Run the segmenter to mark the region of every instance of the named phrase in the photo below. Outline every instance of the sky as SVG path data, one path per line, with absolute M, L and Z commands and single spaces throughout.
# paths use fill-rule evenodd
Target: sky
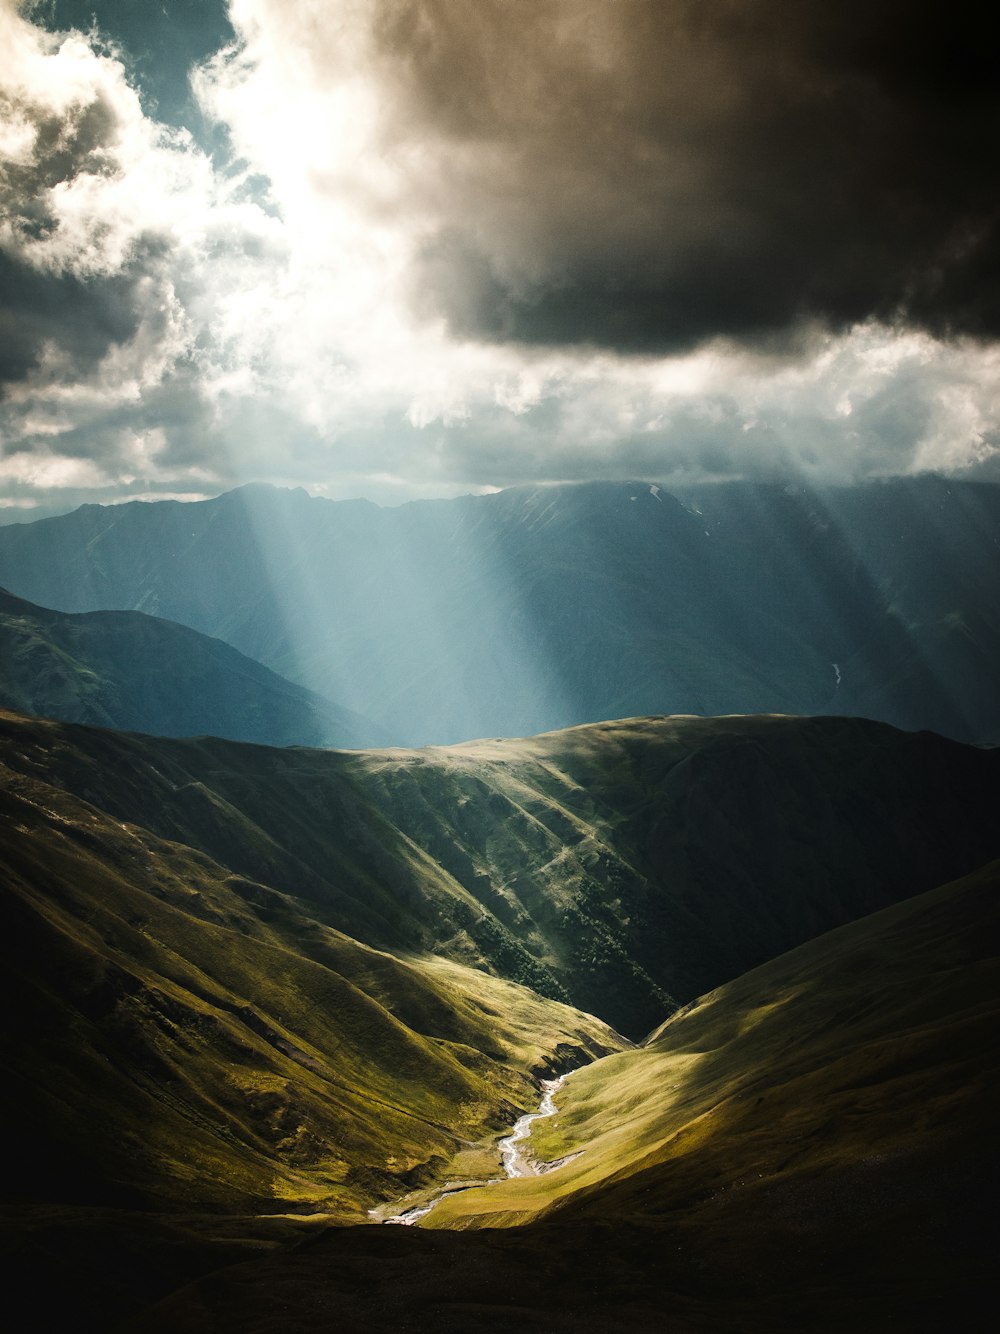
M 898 0 L 301 0 L 0 0 L 0 506 L 24 517 L 130 498 L 204 498 L 249 480 L 304 486 L 314 494 L 392 503 L 535 482 L 627 477 L 676 484 L 749 476 L 839 483 L 928 471 L 1000 481 L 1000 330 L 997 21 L 981 6 Z

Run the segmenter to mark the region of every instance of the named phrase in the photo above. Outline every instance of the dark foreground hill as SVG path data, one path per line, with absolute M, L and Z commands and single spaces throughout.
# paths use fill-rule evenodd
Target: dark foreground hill
M 1000 739 L 1000 700 L 994 667 L 1000 655 L 1000 488 L 925 477 L 822 491 L 743 483 L 669 494 L 657 486 L 632 482 L 512 489 L 498 494 L 383 508 L 364 502 L 333 502 L 264 487 L 248 487 L 207 502 L 86 506 L 67 516 L 0 528 L 0 581 L 20 596 L 67 612 L 131 608 L 171 619 L 213 636 L 380 725 L 390 740 L 409 746 L 489 735 L 525 735 L 589 721 L 645 714 L 760 712 L 859 715 L 978 743 Z
M 169 736 L 213 735 L 270 745 L 355 746 L 371 744 L 376 728 L 313 692 L 285 680 L 226 644 L 178 624 L 135 612 L 97 612 L 69 615 L 33 605 L 0 589 L 0 707 L 63 720 Z
M 448 1334 L 536 1331 L 598 1332 L 803 1331 L 979 1331 L 992 1301 L 999 1167 L 994 1121 L 1000 1104 L 1000 870 L 995 866 L 823 937 L 720 989 L 669 1022 L 642 1049 L 601 1060 L 566 1082 L 557 1118 L 536 1125 L 538 1151 L 546 1158 L 581 1150 L 581 1156 L 557 1172 L 451 1197 L 414 1229 L 330 1230 L 291 1253 L 239 1266 L 177 1294 L 133 1327 L 145 1334 L 251 1334 L 399 1328 Z

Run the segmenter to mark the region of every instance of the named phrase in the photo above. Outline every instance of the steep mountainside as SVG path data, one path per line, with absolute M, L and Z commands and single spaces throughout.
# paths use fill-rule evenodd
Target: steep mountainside
M 531 1139 L 542 1159 L 581 1154 L 557 1171 L 443 1199 L 418 1227 L 365 1233 L 335 1228 L 293 1253 L 230 1269 L 171 1298 L 141 1321 L 143 1334 L 183 1329 L 193 1334 L 298 1334 L 314 1329 L 318 1311 L 334 1327 L 366 1333 L 396 1326 L 461 1334 L 471 1327 L 494 1334 L 520 1329 L 615 1334 L 727 1331 L 921 1332 L 980 1329 L 992 1299 L 998 1157 L 994 1125 L 1000 1093 L 1000 864 L 824 936 L 712 993 L 669 1021 L 642 1049 L 609 1057 L 573 1075 L 558 1094 L 558 1116 L 535 1124 Z
M 1000 647 L 1000 621 L 996 591 L 1000 577 L 1000 488 L 926 478 L 815 492 L 729 484 L 699 488 L 684 495 L 728 554 L 723 578 L 732 587 L 741 587 L 740 601 L 752 607 L 761 592 L 778 600 L 769 615 L 783 617 L 781 601 L 794 585 L 812 586 L 812 595 L 796 603 L 799 616 L 809 606 L 818 623 L 811 632 L 818 643 L 827 635 L 833 647 L 852 646 L 837 662 L 837 686 L 833 703 L 838 713 L 881 718 L 904 727 L 925 727 L 969 740 L 1000 742 L 1000 692 L 996 689 L 994 667 Z M 843 634 L 843 623 L 873 590 L 886 612 L 859 639 Z M 829 568 L 824 552 L 839 550 L 840 575 Z
M 96 612 L 72 615 L 37 607 L 0 589 L 0 707 L 58 719 L 168 736 L 213 735 L 271 745 L 362 746 L 378 742 L 376 726 L 304 688 L 287 681 L 222 642 L 175 623 L 134 612 Z
M 1000 851 L 995 814 L 1000 787 L 1000 754 L 854 720 L 769 718 L 645 719 L 594 725 L 522 741 L 483 743 L 418 752 L 274 750 L 215 740 L 158 740 L 8 717 L 3 722 L 3 755 L 11 773 L 81 797 L 117 820 L 209 856 L 266 905 L 270 891 L 297 897 L 320 920 L 377 949 L 439 954 L 530 985 L 537 991 L 597 1013 L 635 1039 L 680 1004 L 822 931 L 974 868 Z
M 650 713 L 793 712 L 872 716 L 906 728 L 928 728 L 974 743 L 1000 738 L 1000 698 L 993 668 L 1000 652 L 1000 488 L 924 478 L 817 492 L 742 483 L 671 494 L 642 482 L 514 489 L 492 495 L 382 509 L 366 502 L 332 502 L 254 485 L 207 502 L 85 506 L 69 516 L 0 528 L 0 580 L 19 595 L 62 610 L 135 609 L 167 617 L 224 640 L 284 675 L 378 722 L 394 741 L 410 745 L 492 735 L 523 735 L 587 721 Z

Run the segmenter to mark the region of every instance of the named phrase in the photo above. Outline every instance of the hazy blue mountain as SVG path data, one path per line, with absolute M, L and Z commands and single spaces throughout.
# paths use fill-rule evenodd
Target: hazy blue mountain
M 379 738 L 378 729 L 311 691 L 287 681 L 226 644 L 178 624 L 135 612 L 61 613 L 33 605 L 0 589 L 0 706 L 46 717 L 167 736 L 213 735 L 273 745 L 354 747 L 375 744 Z
M 996 667 L 1000 655 L 1000 487 L 927 477 L 811 492 L 792 488 L 724 484 L 692 490 L 685 499 L 698 510 L 725 553 L 717 578 L 742 591 L 741 601 L 764 607 L 769 618 L 785 619 L 793 607 L 814 643 L 826 645 L 840 677 L 830 703 L 839 712 L 880 718 L 908 728 L 925 727 L 969 740 L 1000 741 L 1000 700 Z
M 651 713 L 787 712 L 855 714 L 980 742 L 1000 736 L 1000 699 L 994 666 L 1000 657 L 1000 488 L 923 478 L 820 492 L 746 483 L 688 490 L 680 499 L 642 482 L 532 488 L 383 509 L 366 502 L 333 502 L 253 485 L 206 502 L 86 506 L 68 516 L 0 528 L 0 580 L 21 596 L 68 611 L 126 607 L 164 616 L 222 639 L 282 674 L 379 723 L 400 744 L 446 743 L 483 735 L 524 735 L 587 721 Z

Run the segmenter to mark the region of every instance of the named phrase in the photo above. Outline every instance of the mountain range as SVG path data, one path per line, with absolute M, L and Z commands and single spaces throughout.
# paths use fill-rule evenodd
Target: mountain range
M 371 724 L 353 723 L 353 743 L 419 745 L 495 735 L 527 735 L 586 722 L 649 714 L 774 712 L 863 716 L 981 744 L 1000 738 L 995 666 L 1000 648 L 1000 487 L 923 477 L 816 490 L 755 482 L 677 490 L 636 482 L 549 486 L 383 509 L 364 501 L 334 502 L 258 485 L 208 501 L 84 506 L 70 515 L 0 528 L 0 581 L 17 596 L 63 612 L 131 610 L 169 619 L 217 639 Z

